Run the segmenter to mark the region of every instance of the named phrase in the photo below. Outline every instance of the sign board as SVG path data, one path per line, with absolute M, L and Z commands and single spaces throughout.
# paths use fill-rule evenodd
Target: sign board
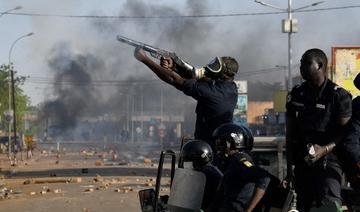
M 342 87 L 351 93 L 355 97 L 360 95 L 360 91 L 354 86 L 353 81 L 357 74 L 360 73 L 360 46 L 351 46 L 347 47 L 332 47 L 332 78 L 334 82 Z
M 13 118 L 13 110 L 8 110 L 4 111 L 4 116 L 5 120 L 9 123 L 12 122 Z
M 274 108 L 274 112 L 286 112 L 286 105 L 287 91 L 276 91 L 273 96 Z
M 246 125 L 247 121 L 247 116 L 248 102 L 247 95 L 238 95 L 237 103 L 235 108 L 234 111 L 234 122 L 238 124 L 245 125 Z
M 238 94 L 246 94 L 248 89 L 246 88 L 248 88 L 247 85 L 247 81 L 234 81 L 237 86 L 238 92 Z

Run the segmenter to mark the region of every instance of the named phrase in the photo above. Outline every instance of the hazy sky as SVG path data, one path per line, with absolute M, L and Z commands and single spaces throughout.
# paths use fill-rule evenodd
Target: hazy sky
M 23 87 L 25 93 L 31 97 L 32 104 L 37 104 L 54 96 L 51 81 L 56 74 L 50 64 L 60 55 L 72 58 L 75 55 L 89 55 L 99 63 L 95 73 L 91 73 L 92 80 L 98 80 L 157 79 L 151 73 L 133 58 L 133 48 L 124 45 L 115 40 L 117 34 L 131 37 L 178 53 L 178 55 L 196 66 L 200 66 L 209 61 L 215 56 L 228 55 L 235 57 L 240 63 L 240 72 L 238 79 L 254 81 L 258 80 L 274 82 L 284 80 L 283 71 L 267 72 L 262 74 L 250 75 L 240 73 L 270 68 L 280 65 L 287 65 L 287 34 L 281 33 L 281 19 L 285 18 L 287 14 L 226 17 L 171 19 L 101 19 L 31 16 L 8 14 L 0 17 L 0 64 L 7 64 L 11 44 L 19 37 L 30 32 L 35 32 L 33 36 L 20 40 L 15 46 L 12 52 L 11 60 L 14 64 L 17 74 L 30 77 Z M 140 0 L 0 0 L 0 12 L 19 6 L 24 7 L 14 13 L 24 13 L 69 15 L 99 15 L 103 16 L 136 15 L 154 16 L 161 15 L 195 15 L 264 12 L 276 12 L 277 10 L 259 5 L 251 0 L 206 0 L 202 1 L 172 0 L 151 1 Z M 324 49 L 330 58 L 331 45 L 360 45 L 360 8 L 349 9 L 300 13 L 293 14 L 299 21 L 299 32 L 293 35 L 293 63 L 297 64 L 302 53 L 307 49 L 315 47 Z M 360 0 L 328 0 L 322 4 L 313 8 L 325 8 L 341 6 L 360 5 Z M 287 0 L 267 0 L 266 2 L 286 8 Z M 293 0 L 294 8 L 310 4 L 316 2 L 308 0 L 297 1 Z

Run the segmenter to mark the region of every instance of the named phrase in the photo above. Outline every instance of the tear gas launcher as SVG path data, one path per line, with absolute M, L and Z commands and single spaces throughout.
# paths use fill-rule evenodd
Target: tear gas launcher
M 119 35 L 117 35 L 117 40 L 135 47 L 139 47 L 146 51 L 150 53 L 151 56 L 157 59 L 161 59 L 163 57 L 171 57 L 175 64 L 175 71 L 180 75 L 185 78 L 191 78 L 195 77 L 197 78 L 201 78 L 201 73 L 197 73 L 198 71 L 191 65 L 187 63 L 178 57 L 174 52 L 170 52 L 141 42 L 133 40 L 129 38 Z

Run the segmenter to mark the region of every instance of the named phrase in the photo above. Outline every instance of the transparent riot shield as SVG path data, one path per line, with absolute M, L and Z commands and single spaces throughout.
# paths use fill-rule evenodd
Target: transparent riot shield
M 206 177 L 202 172 L 196 171 L 192 169 L 187 169 L 179 168 L 175 170 L 175 174 L 171 188 L 170 195 L 168 203 L 168 209 L 172 212 L 181 212 L 200 211 L 206 181 Z

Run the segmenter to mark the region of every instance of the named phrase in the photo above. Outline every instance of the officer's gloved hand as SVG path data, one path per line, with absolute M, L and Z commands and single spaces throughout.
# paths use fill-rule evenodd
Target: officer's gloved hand
M 315 144 L 308 144 L 308 155 L 304 157 L 305 162 L 306 162 L 310 165 L 314 164 L 314 163 L 327 154 L 328 151 L 326 146 L 322 146 Z
M 161 57 L 160 60 L 160 65 L 164 68 L 172 70 L 174 69 L 174 62 L 172 58 L 170 57 Z

